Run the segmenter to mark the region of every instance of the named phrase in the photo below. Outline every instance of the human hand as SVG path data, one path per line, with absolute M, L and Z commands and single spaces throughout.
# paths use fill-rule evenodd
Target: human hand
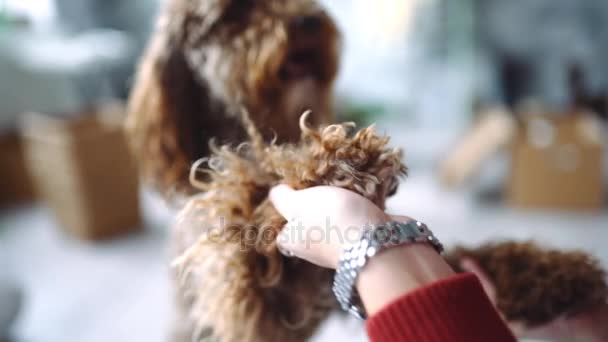
M 353 192 L 336 187 L 322 186 L 296 191 L 286 186 L 282 185 L 271 189 L 270 198 L 275 207 L 289 221 L 277 239 L 280 248 L 298 257 L 323 267 L 336 268 L 341 254 L 347 245 L 359 241 L 362 232 L 369 227 L 390 221 L 409 222 L 411 218 L 404 216 L 389 216 L 367 199 Z M 452 270 L 443 259 L 430 245 L 423 243 L 405 244 L 402 248 L 392 248 L 378 254 L 366 265 L 357 282 L 357 287 L 368 314 L 373 314 L 389 303 L 405 293 L 453 274 Z
M 340 188 L 328 186 L 320 186 L 297 191 L 285 185 L 279 185 L 271 190 L 270 199 L 275 207 L 288 221 L 276 241 L 281 249 L 298 257 L 323 267 L 336 268 L 341 254 L 347 244 L 358 241 L 365 227 L 390 221 L 391 217 L 386 214 L 369 200 L 353 192 Z

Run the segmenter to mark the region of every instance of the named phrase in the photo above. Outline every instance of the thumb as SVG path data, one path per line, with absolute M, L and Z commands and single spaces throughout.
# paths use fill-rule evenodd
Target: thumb
M 277 246 L 280 253 L 286 256 L 291 257 L 295 255 L 293 251 L 293 247 L 291 237 L 292 234 L 288 225 L 285 225 L 281 230 L 276 239 Z
M 294 199 L 296 192 L 297 191 L 286 185 L 282 184 L 272 188 L 269 194 L 269 198 L 271 202 L 275 208 L 282 216 L 288 220 L 294 216 L 295 212 L 295 205 L 296 201 Z

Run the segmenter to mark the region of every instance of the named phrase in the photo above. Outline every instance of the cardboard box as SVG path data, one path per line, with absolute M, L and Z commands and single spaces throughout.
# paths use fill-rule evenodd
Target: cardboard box
M 33 185 L 26 167 L 21 138 L 16 131 L 11 131 L 0 134 L 0 207 L 12 206 L 29 202 L 35 199 Z
M 96 113 L 81 115 L 77 118 L 58 118 L 36 113 L 26 114 L 22 127 L 27 163 L 38 193 L 54 213 L 61 227 L 68 233 L 84 239 L 94 240 L 110 238 L 129 233 L 140 229 L 140 217 L 138 183 L 136 165 L 129 151 L 122 125 L 123 117 L 122 108 L 111 107 Z
M 581 114 L 563 115 L 564 116 L 533 115 L 525 117 L 512 145 L 512 165 L 507 192 L 509 202 L 512 206 L 527 208 L 583 209 L 598 209 L 603 207 L 605 199 L 605 188 L 603 182 L 603 136 L 601 124 L 593 117 Z

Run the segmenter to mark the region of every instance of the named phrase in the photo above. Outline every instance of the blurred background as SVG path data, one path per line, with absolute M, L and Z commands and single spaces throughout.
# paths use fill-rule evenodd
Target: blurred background
M 406 214 L 426 222 L 448 246 L 460 243 L 471 245 L 499 239 L 536 240 L 546 245 L 565 249 L 580 248 L 600 259 L 604 267 L 608 267 L 608 206 L 606 198 L 607 158 L 606 118 L 608 109 L 608 2 L 601 0 L 379 0 L 323 1 L 343 33 L 342 64 L 336 88 L 336 111 L 342 119 L 375 124 L 402 148 L 411 174 L 388 204 L 389 212 Z M 135 164 L 129 154 L 122 129 L 124 109 L 138 60 L 153 26 L 159 4 L 157 0 L 0 0 L 0 335 L 10 335 L 13 341 L 165 341 L 170 325 L 170 298 L 167 241 L 172 212 L 157 195 L 139 186 Z M 315 340 L 366 340 L 359 323 L 335 319 L 327 323 Z M 350 326 L 345 336 L 341 328 Z

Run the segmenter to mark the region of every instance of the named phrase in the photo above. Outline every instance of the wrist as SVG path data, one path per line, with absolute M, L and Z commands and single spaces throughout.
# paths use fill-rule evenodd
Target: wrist
M 345 249 L 340 258 L 334 279 L 333 291 L 342 308 L 350 312 L 358 318 L 364 319 L 391 301 L 415 288 L 440 279 L 451 274 L 451 270 L 440 255 L 444 248 L 427 226 L 418 221 L 409 220 L 409 222 L 399 221 L 392 221 L 383 223 L 364 231 L 358 241 Z
M 362 270 L 356 284 L 360 296 L 368 315 L 372 315 L 398 298 L 416 289 L 453 275 L 453 271 L 432 246 L 426 243 L 410 243 L 385 250 L 370 260 Z

